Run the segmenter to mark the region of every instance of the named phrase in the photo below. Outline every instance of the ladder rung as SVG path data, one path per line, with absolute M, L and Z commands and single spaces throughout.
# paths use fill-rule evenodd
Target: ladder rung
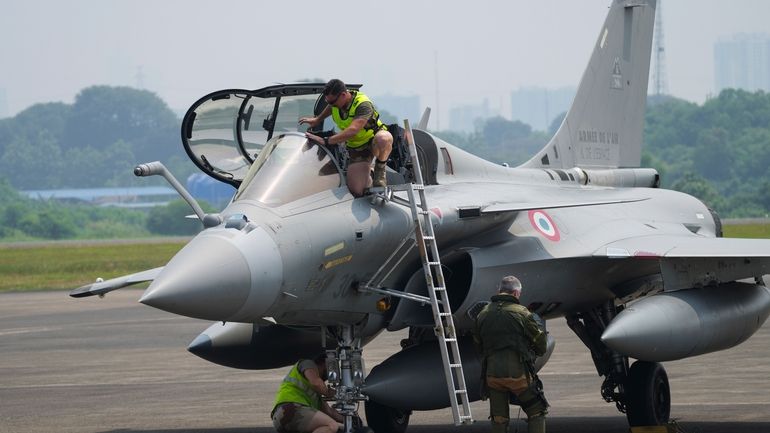
M 458 340 L 455 338 L 445 338 L 444 341 L 447 342 L 455 342 Z
M 460 389 L 462 390 L 455 390 L 455 394 L 465 394 L 468 392 L 464 389 Z
M 429 213 L 429 211 L 423 210 L 418 210 L 417 213 L 423 215 L 428 215 Z
M 434 240 L 435 238 L 434 236 L 430 236 L 424 235 L 423 238 L 425 240 Z
M 458 364 L 449 364 L 450 368 L 458 368 L 462 367 L 462 364 L 456 363 Z
M 468 415 L 464 415 L 459 417 L 460 420 L 472 420 L 472 416 Z
M 415 190 L 424 190 L 424 185 L 422 184 L 413 183 L 412 185 Z
M 453 314 L 449 313 L 442 312 L 438 314 L 440 315 L 438 316 L 443 317 L 449 317 Z
M 427 264 L 433 266 L 438 266 L 442 264 L 438 261 L 428 261 Z

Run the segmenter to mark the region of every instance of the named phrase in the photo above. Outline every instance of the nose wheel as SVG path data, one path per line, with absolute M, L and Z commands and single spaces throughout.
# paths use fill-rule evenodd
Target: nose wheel
M 373 429 L 375 433 L 404 433 L 407 429 L 411 412 L 404 411 L 386 406 L 372 401 L 365 402 L 365 411 L 368 425 Z

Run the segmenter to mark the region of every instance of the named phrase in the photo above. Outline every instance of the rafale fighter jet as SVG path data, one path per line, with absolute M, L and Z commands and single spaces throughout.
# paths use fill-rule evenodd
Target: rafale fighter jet
M 388 188 L 354 199 L 345 186 L 346 151 L 311 144 L 299 129 L 298 119 L 323 109 L 322 84 L 279 85 L 256 90 L 222 90 L 194 103 L 182 122 L 182 142 L 192 161 L 209 176 L 238 188 L 232 200 L 219 214 L 205 214 L 189 199 L 205 228 L 163 267 L 74 289 L 72 296 L 100 295 L 138 282 L 153 281 L 139 302 L 176 314 L 217 322 L 193 340 L 188 350 L 212 362 L 236 368 L 273 369 L 327 349 L 331 355 L 331 379 L 337 386 L 337 407 L 349 418 L 356 403 L 364 400 L 368 423 L 378 432 L 405 431 L 411 411 L 453 407 L 478 398 L 480 366 L 468 338 L 474 317 L 504 275 L 516 275 L 523 283 L 522 303 L 548 321 L 563 317 L 592 354 L 598 374 L 604 377 L 600 396 L 626 414 L 632 426 L 666 423 L 670 410 L 669 382 L 661 363 L 733 347 L 749 338 L 770 314 L 770 293 L 760 277 L 770 271 L 770 240 L 721 239 L 720 219 L 705 204 L 686 194 L 660 189 L 656 170 L 639 168 L 655 5 L 655 0 L 613 0 L 573 103 L 557 133 L 541 151 L 519 167 L 511 168 L 482 160 L 419 128 L 391 128 L 397 139 L 388 167 Z M 380 332 L 409 328 L 402 350 L 367 372 L 360 357 L 364 346 Z M 137 166 L 137 175 L 161 174 L 174 181 L 158 162 Z M 552 339 L 538 366 L 545 364 L 554 346 Z M 455 418 L 455 423 L 469 421 L 470 413 Z M 460 351 L 447 362 L 447 348 Z

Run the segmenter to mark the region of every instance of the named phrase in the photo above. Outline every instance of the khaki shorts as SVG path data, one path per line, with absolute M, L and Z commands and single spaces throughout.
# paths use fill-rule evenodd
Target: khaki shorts
M 364 162 L 371 163 L 374 156 L 372 149 L 374 139 L 374 135 L 367 143 L 359 147 L 355 148 L 347 147 L 348 154 L 349 158 L 348 163 L 349 164 L 360 162 Z M 375 135 L 381 131 L 388 131 L 387 127 L 383 125 L 383 127 L 375 132 Z
M 317 411 L 309 407 L 293 403 L 283 403 L 275 408 L 272 417 L 274 427 L 278 433 L 296 433 L 309 431 L 310 422 Z
M 372 147 L 372 140 L 363 145 L 357 148 L 347 148 L 349 158 L 348 160 L 348 164 L 363 162 L 371 163 L 373 156 Z

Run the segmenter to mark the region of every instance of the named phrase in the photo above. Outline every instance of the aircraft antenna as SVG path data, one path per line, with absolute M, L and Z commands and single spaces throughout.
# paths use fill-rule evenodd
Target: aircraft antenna
M 434 79 L 435 83 L 436 105 L 436 131 L 441 130 L 440 121 L 440 111 L 441 113 L 439 98 L 439 88 L 438 65 L 438 52 L 434 50 Z
M 657 2 L 653 45 L 654 49 L 653 53 L 655 65 L 653 72 L 653 77 L 654 95 L 658 96 L 668 94 L 665 54 L 663 21 L 662 6 L 662 0 L 658 0 Z

